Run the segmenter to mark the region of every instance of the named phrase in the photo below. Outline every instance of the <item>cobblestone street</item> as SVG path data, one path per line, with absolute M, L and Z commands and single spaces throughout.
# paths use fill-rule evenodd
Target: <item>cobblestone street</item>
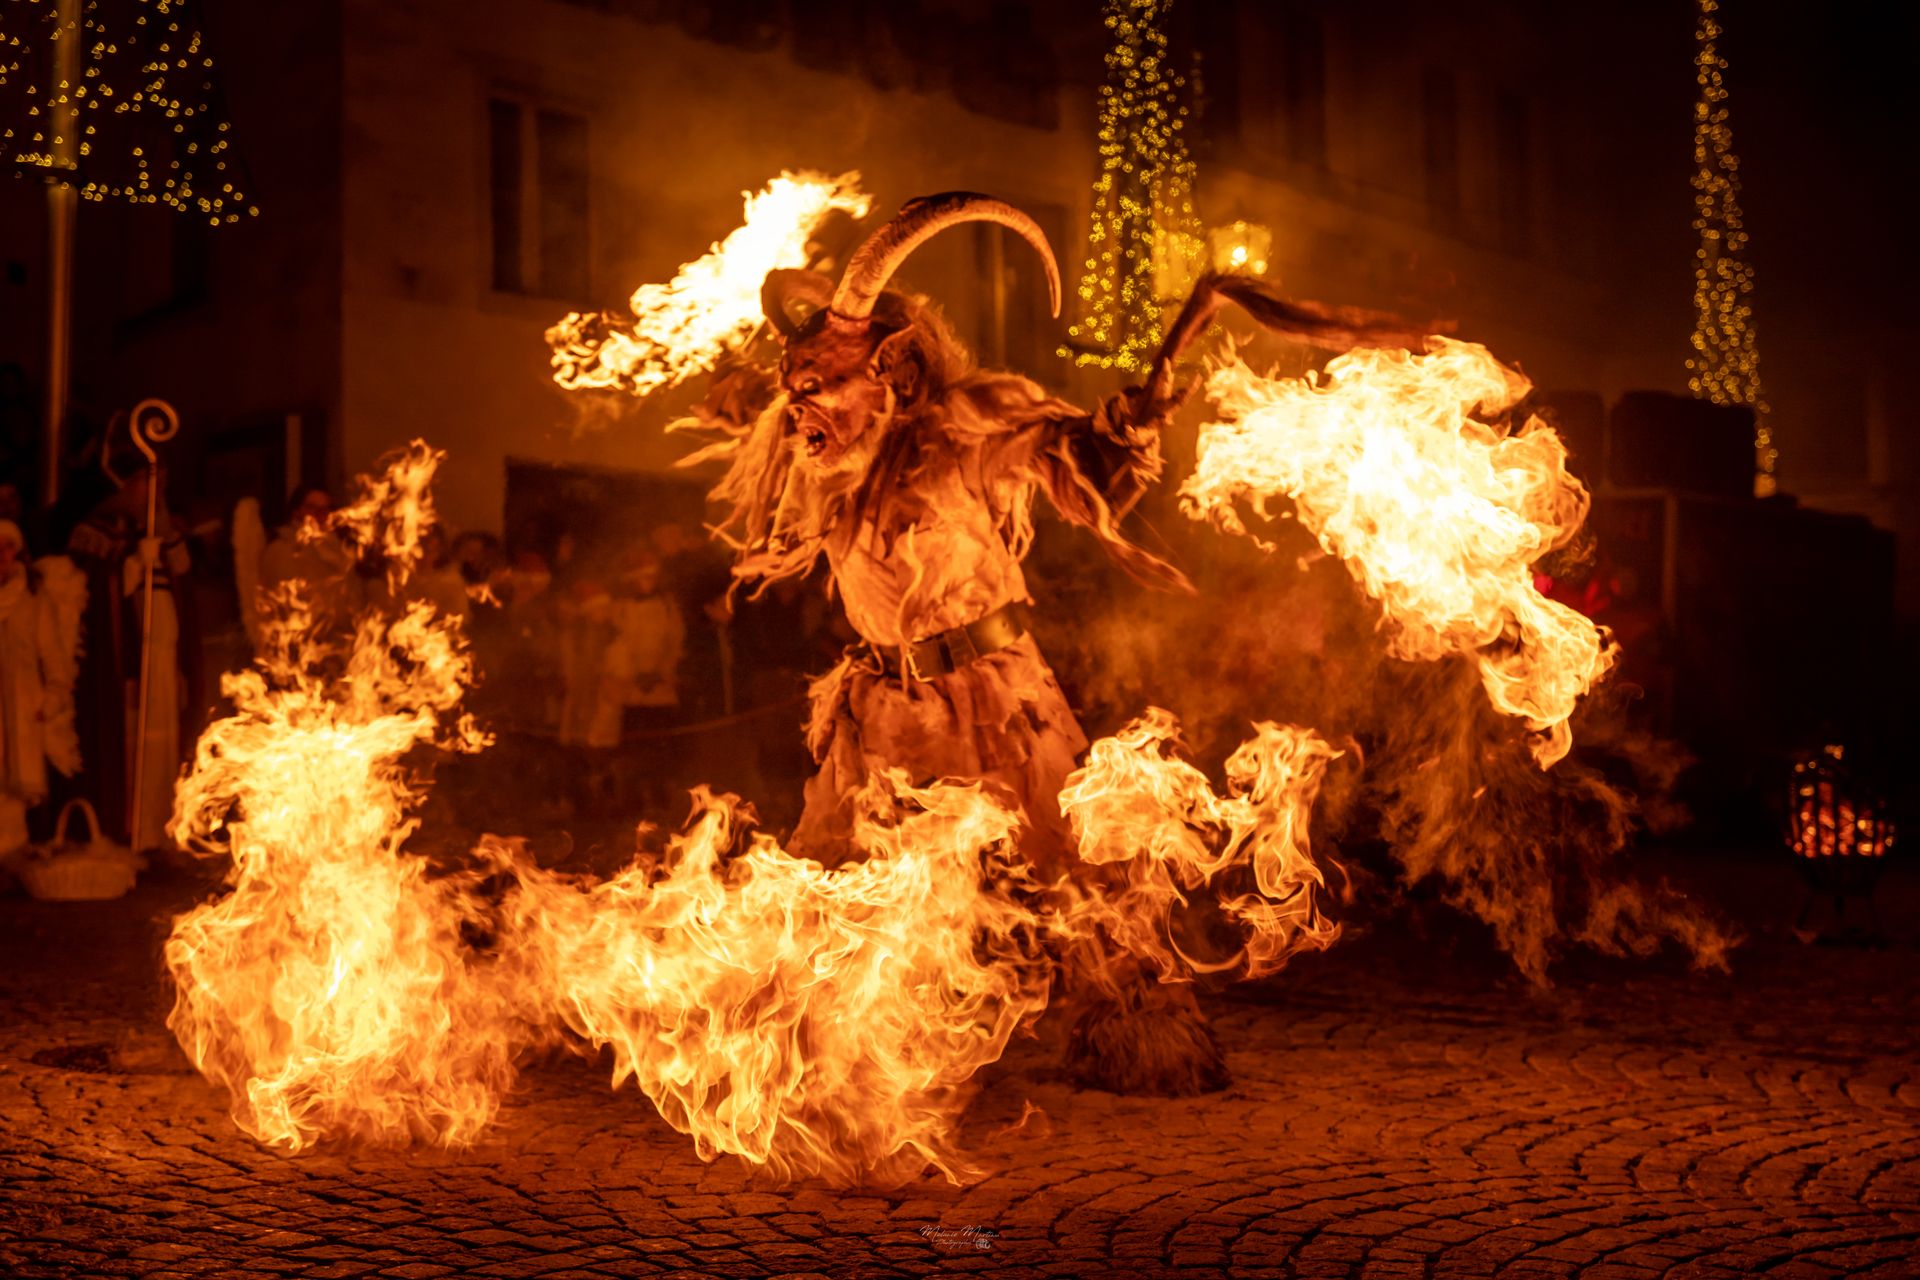
M 0 1273 L 9 1277 L 279 1275 L 310 1277 L 900 1276 L 944 1270 L 1056 1276 L 1677 1277 L 1920 1275 L 1920 1030 L 1912 935 L 1880 951 L 1808 946 L 1760 926 L 1727 975 L 1693 975 L 1670 961 L 1570 965 L 1556 990 L 1537 994 L 1457 937 L 1386 945 L 1379 930 L 1211 1002 L 1236 1080 L 1227 1094 L 1169 1103 L 1074 1090 L 1058 1076 L 1047 1046 L 1026 1041 L 991 1074 L 966 1129 L 983 1174 L 963 1189 L 932 1178 L 887 1194 L 771 1184 L 734 1158 L 707 1164 L 630 1089 L 610 1093 L 600 1066 L 566 1059 L 532 1065 L 497 1127 L 472 1151 L 326 1149 L 290 1158 L 257 1147 L 226 1120 L 222 1095 L 188 1071 L 164 1033 L 158 949 L 169 915 L 195 892 L 176 880 L 117 903 L 59 906 L 0 900 L 0 1184 Z M 1792 886 L 1748 885 L 1758 904 L 1786 915 Z M 1028 1100 L 1043 1113 L 1014 1128 Z

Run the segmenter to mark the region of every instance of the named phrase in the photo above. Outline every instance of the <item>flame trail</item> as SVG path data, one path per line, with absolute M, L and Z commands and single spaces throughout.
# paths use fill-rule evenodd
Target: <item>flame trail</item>
M 1543 769 L 1561 760 L 1572 746 L 1568 720 L 1579 698 L 1611 668 L 1617 653 L 1609 638 L 1578 611 L 1543 596 L 1533 585 L 1531 565 L 1567 542 L 1586 517 L 1589 494 L 1566 469 L 1566 450 L 1553 431 L 1532 417 L 1515 434 L 1473 416 L 1496 417 L 1526 396 L 1530 384 L 1478 345 L 1435 337 L 1426 354 L 1380 349 L 1358 349 L 1329 361 L 1323 377 L 1279 379 L 1259 376 L 1235 357 L 1213 372 L 1207 389 L 1223 417 L 1201 428 L 1196 468 L 1180 490 L 1184 510 L 1236 533 L 1249 533 L 1234 504 L 1244 499 L 1263 517 L 1276 497 L 1291 498 L 1298 518 L 1383 607 L 1395 657 L 1429 661 L 1460 653 L 1472 659 L 1491 704 L 1535 733 L 1530 749 Z
M 165 949 L 177 996 L 169 1024 L 203 1073 L 230 1090 L 235 1122 L 262 1141 L 296 1151 L 330 1136 L 471 1143 L 495 1116 L 525 1050 L 555 1041 L 612 1055 L 615 1084 L 629 1077 L 705 1159 L 727 1152 L 785 1175 L 894 1184 L 935 1168 L 957 1182 L 969 1169 L 953 1135 L 975 1078 L 1046 1005 L 1050 969 L 1039 944 L 1103 933 L 1174 981 L 1207 969 L 1269 974 L 1298 949 L 1330 945 L 1339 931 L 1318 906 L 1326 883 L 1308 848 L 1307 822 L 1334 749 L 1309 731 L 1264 722 L 1227 762 L 1225 795 L 1174 754 L 1175 719 L 1156 709 L 1093 748 L 1060 797 L 1085 861 L 1106 877 L 1039 887 L 1012 843 L 1022 820 L 976 785 L 879 776 L 862 793 L 854 861 L 833 869 L 783 852 L 734 800 L 699 791 L 688 829 L 600 882 L 540 869 L 515 842 L 486 838 L 464 869 L 435 876 L 408 845 L 424 790 L 404 761 L 415 748 L 480 751 L 487 739 L 460 707 L 473 670 L 458 623 L 423 605 L 361 619 L 348 642 L 324 643 L 301 600 L 283 595 L 266 618 L 261 663 L 225 681 L 236 712 L 210 727 L 178 792 L 171 831 L 183 844 L 231 858 L 230 894 L 180 916 Z M 1510 405 L 1525 385 L 1476 347 L 1440 342 L 1431 354 L 1360 352 L 1330 364 L 1326 383 L 1263 380 L 1236 364 L 1213 377 L 1227 421 L 1206 428 L 1199 467 L 1183 492 L 1190 511 L 1245 532 L 1232 502 L 1292 496 L 1303 520 L 1385 606 L 1403 656 L 1473 655 L 1492 705 L 1535 728 L 1542 765 L 1565 754 L 1571 706 L 1613 657 L 1591 623 L 1533 594 L 1526 566 L 1576 528 L 1587 503 L 1553 434 L 1533 422 L 1511 437 L 1468 416 L 1475 405 Z M 414 565 L 434 513 L 427 487 L 441 455 L 416 442 L 332 526 L 385 564 L 397 587 Z M 1227 960 L 1195 959 L 1173 939 L 1172 913 L 1206 887 L 1247 936 Z M 1639 947 L 1680 927 L 1663 905 L 1596 897 L 1587 931 Z
M 1199 771 L 1168 754 L 1178 726 L 1162 711 L 1098 745 L 1064 798 L 1090 859 L 1132 862 L 1121 886 L 1045 907 L 1013 841 L 1022 819 L 974 784 L 948 781 L 917 788 L 896 772 L 873 779 L 861 793 L 853 862 L 834 869 L 784 853 L 737 802 L 698 789 L 689 827 L 612 878 L 596 881 L 540 869 L 516 842 L 486 837 L 465 869 L 435 876 L 408 845 L 424 790 L 403 760 L 416 747 L 477 752 L 488 742 L 459 705 L 474 672 L 458 623 L 420 602 L 397 616 L 370 612 L 344 644 L 323 643 L 303 602 L 288 592 L 266 612 L 262 661 L 224 682 L 236 710 L 207 731 L 177 796 L 172 831 L 185 846 L 231 858 L 228 895 L 181 914 L 164 949 L 177 994 L 169 1025 L 202 1073 L 229 1090 L 235 1122 L 260 1141 L 296 1152 L 329 1137 L 470 1144 L 492 1121 L 527 1049 L 552 1042 L 612 1053 L 615 1085 L 629 1077 L 705 1159 L 727 1152 L 785 1175 L 818 1175 L 839 1183 L 900 1183 L 932 1167 L 956 1182 L 971 1169 L 953 1138 L 974 1079 L 1046 1005 L 1052 970 L 1041 937 L 1105 928 L 1175 978 L 1197 966 L 1165 942 L 1172 903 L 1230 871 L 1250 869 L 1256 889 L 1225 904 L 1253 933 L 1243 955 L 1248 972 L 1269 972 L 1290 949 L 1329 942 L 1335 931 L 1312 906 L 1320 874 L 1307 858 L 1305 824 L 1321 768 L 1336 753 L 1306 732 L 1267 725 L 1227 764 L 1231 795 L 1214 797 Z M 403 581 L 435 516 L 427 486 L 442 455 L 417 442 L 331 523 Z
M 1171 713 L 1152 707 L 1117 734 L 1092 744 L 1086 765 L 1070 778 L 1059 802 L 1073 829 L 1082 862 L 1122 864 L 1123 880 L 1070 903 L 1058 928 L 1075 936 L 1097 925 L 1128 951 L 1151 961 L 1167 980 L 1198 972 L 1240 969 L 1247 978 L 1271 974 L 1297 950 L 1330 946 L 1340 930 L 1319 911 L 1316 894 L 1325 887 L 1324 875 L 1309 855 L 1308 822 L 1325 767 L 1341 754 L 1308 730 L 1265 722 L 1227 760 L 1228 795 L 1216 795 L 1203 772 L 1170 753 L 1180 728 Z M 1242 893 L 1221 900 L 1224 911 L 1249 930 L 1241 953 L 1223 961 L 1202 961 L 1183 952 L 1169 934 L 1170 913 L 1191 894 L 1237 868 L 1250 868 L 1257 893 Z
M 644 284 L 630 297 L 631 319 L 610 314 L 572 312 L 546 332 L 555 382 L 565 389 L 619 389 L 641 397 L 712 369 L 721 357 L 747 340 L 762 321 L 761 284 L 771 270 L 806 266 L 808 238 L 832 210 L 864 218 L 872 205 L 855 171 L 835 176 L 803 171 L 782 173 L 758 193 L 745 193 L 744 223 L 701 257 L 683 265 L 670 284 Z
M 507 930 L 528 988 L 586 1042 L 614 1051 L 614 1085 L 631 1076 L 671 1125 L 691 1136 L 702 1159 L 729 1152 L 784 1174 L 819 1174 L 839 1182 L 900 1183 L 933 1165 L 955 1183 L 969 1167 L 954 1149 L 951 1133 L 975 1072 L 1000 1057 L 1015 1029 L 1045 1009 L 1049 970 L 1033 944 L 1036 916 L 1000 889 L 1026 879 L 1010 844 L 1020 818 L 968 784 L 912 788 L 897 772 L 868 784 L 854 838 L 865 859 L 830 871 L 757 835 L 738 859 L 723 859 L 738 834 L 733 805 L 696 792 L 702 812 L 659 869 L 639 865 L 604 883 L 587 884 L 524 868 L 506 910 Z

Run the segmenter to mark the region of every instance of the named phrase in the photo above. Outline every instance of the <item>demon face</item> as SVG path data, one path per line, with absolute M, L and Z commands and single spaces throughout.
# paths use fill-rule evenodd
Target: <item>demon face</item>
M 999 223 L 1025 238 L 1041 254 L 1055 316 L 1059 313 L 1059 272 L 1040 227 L 1027 215 L 1005 203 L 974 193 L 952 192 L 908 202 L 898 215 L 867 238 L 851 256 L 838 282 L 811 270 L 777 269 L 768 273 L 761 290 L 766 318 L 787 346 L 781 367 L 781 385 L 788 398 L 786 427 L 803 460 L 820 471 L 848 471 L 870 456 L 887 419 L 926 387 L 925 362 L 915 350 L 912 324 L 899 312 L 897 295 L 884 294 L 893 273 L 915 248 L 943 230 L 967 222 Z M 805 302 L 810 314 L 797 320 L 789 303 Z M 882 303 L 883 295 L 897 303 L 891 308 Z
M 849 320 L 822 309 L 808 320 L 789 342 L 781 366 L 781 385 L 788 398 L 786 430 L 809 465 L 826 472 L 845 468 L 867 451 L 862 447 L 878 436 L 900 399 L 895 379 L 901 355 L 907 350 L 910 329 L 888 330 L 869 319 Z

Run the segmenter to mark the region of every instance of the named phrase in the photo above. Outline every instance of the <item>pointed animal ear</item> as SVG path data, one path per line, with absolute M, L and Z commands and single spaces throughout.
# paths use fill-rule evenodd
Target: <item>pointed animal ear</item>
M 876 348 L 869 365 L 871 375 L 890 384 L 901 403 L 911 402 L 918 396 L 925 379 L 925 370 L 913 326 L 910 324 L 884 337 Z

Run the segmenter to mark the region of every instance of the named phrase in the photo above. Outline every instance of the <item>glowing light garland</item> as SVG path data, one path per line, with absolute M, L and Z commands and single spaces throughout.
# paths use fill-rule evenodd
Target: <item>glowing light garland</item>
M 1179 100 L 1185 79 L 1168 68 L 1164 22 L 1173 0 L 1106 0 L 1103 20 L 1115 39 L 1105 58 L 1106 78 L 1099 92 L 1098 151 L 1101 171 L 1093 186 L 1093 204 L 1084 273 L 1078 290 L 1082 312 L 1058 354 L 1079 364 L 1135 370 L 1148 364 L 1161 339 L 1161 291 L 1156 288 L 1156 265 L 1165 268 L 1172 258 L 1196 259 L 1204 244 L 1191 199 L 1196 168 L 1183 138 L 1188 110 Z
M 107 0 L 88 0 L 79 6 L 78 24 L 63 21 L 54 0 L 9 0 L 0 33 L 0 161 L 72 185 L 84 199 L 158 203 L 206 217 L 211 224 L 233 223 L 259 212 L 242 191 L 229 141 L 230 122 L 216 118 L 212 60 L 201 32 L 187 17 L 188 0 L 122 0 L 111 23 L 102 12 Z M 58 73 L 60 40 L 80 40 L 78 80 L 70 81 Z M 61 130 L 78 129 L 77 140 Z
M 1687 359 L 1692 392 L 1717 404 L 1750 406 L 1755 412 L 1755 492 L 1762 497 L 1774 492 L 1776 452 L 1767 422 L 1751 302 L 1753 270 L 1745 255 L 1748 237 L 1739 205 L 1739 160 L 1735 154 L 1722 74 L 1728 64 L 1715 45 L 1723 29 L 1714 18 L 1719 0 L 1698 0 L 1696 70 L 1699 95 L 1694 107 L 1695 215 L 1692 226 L 1701 239 L 1696 252 L 1694 302 L 1697 317 L 1691 340 L 1694 354 Z

